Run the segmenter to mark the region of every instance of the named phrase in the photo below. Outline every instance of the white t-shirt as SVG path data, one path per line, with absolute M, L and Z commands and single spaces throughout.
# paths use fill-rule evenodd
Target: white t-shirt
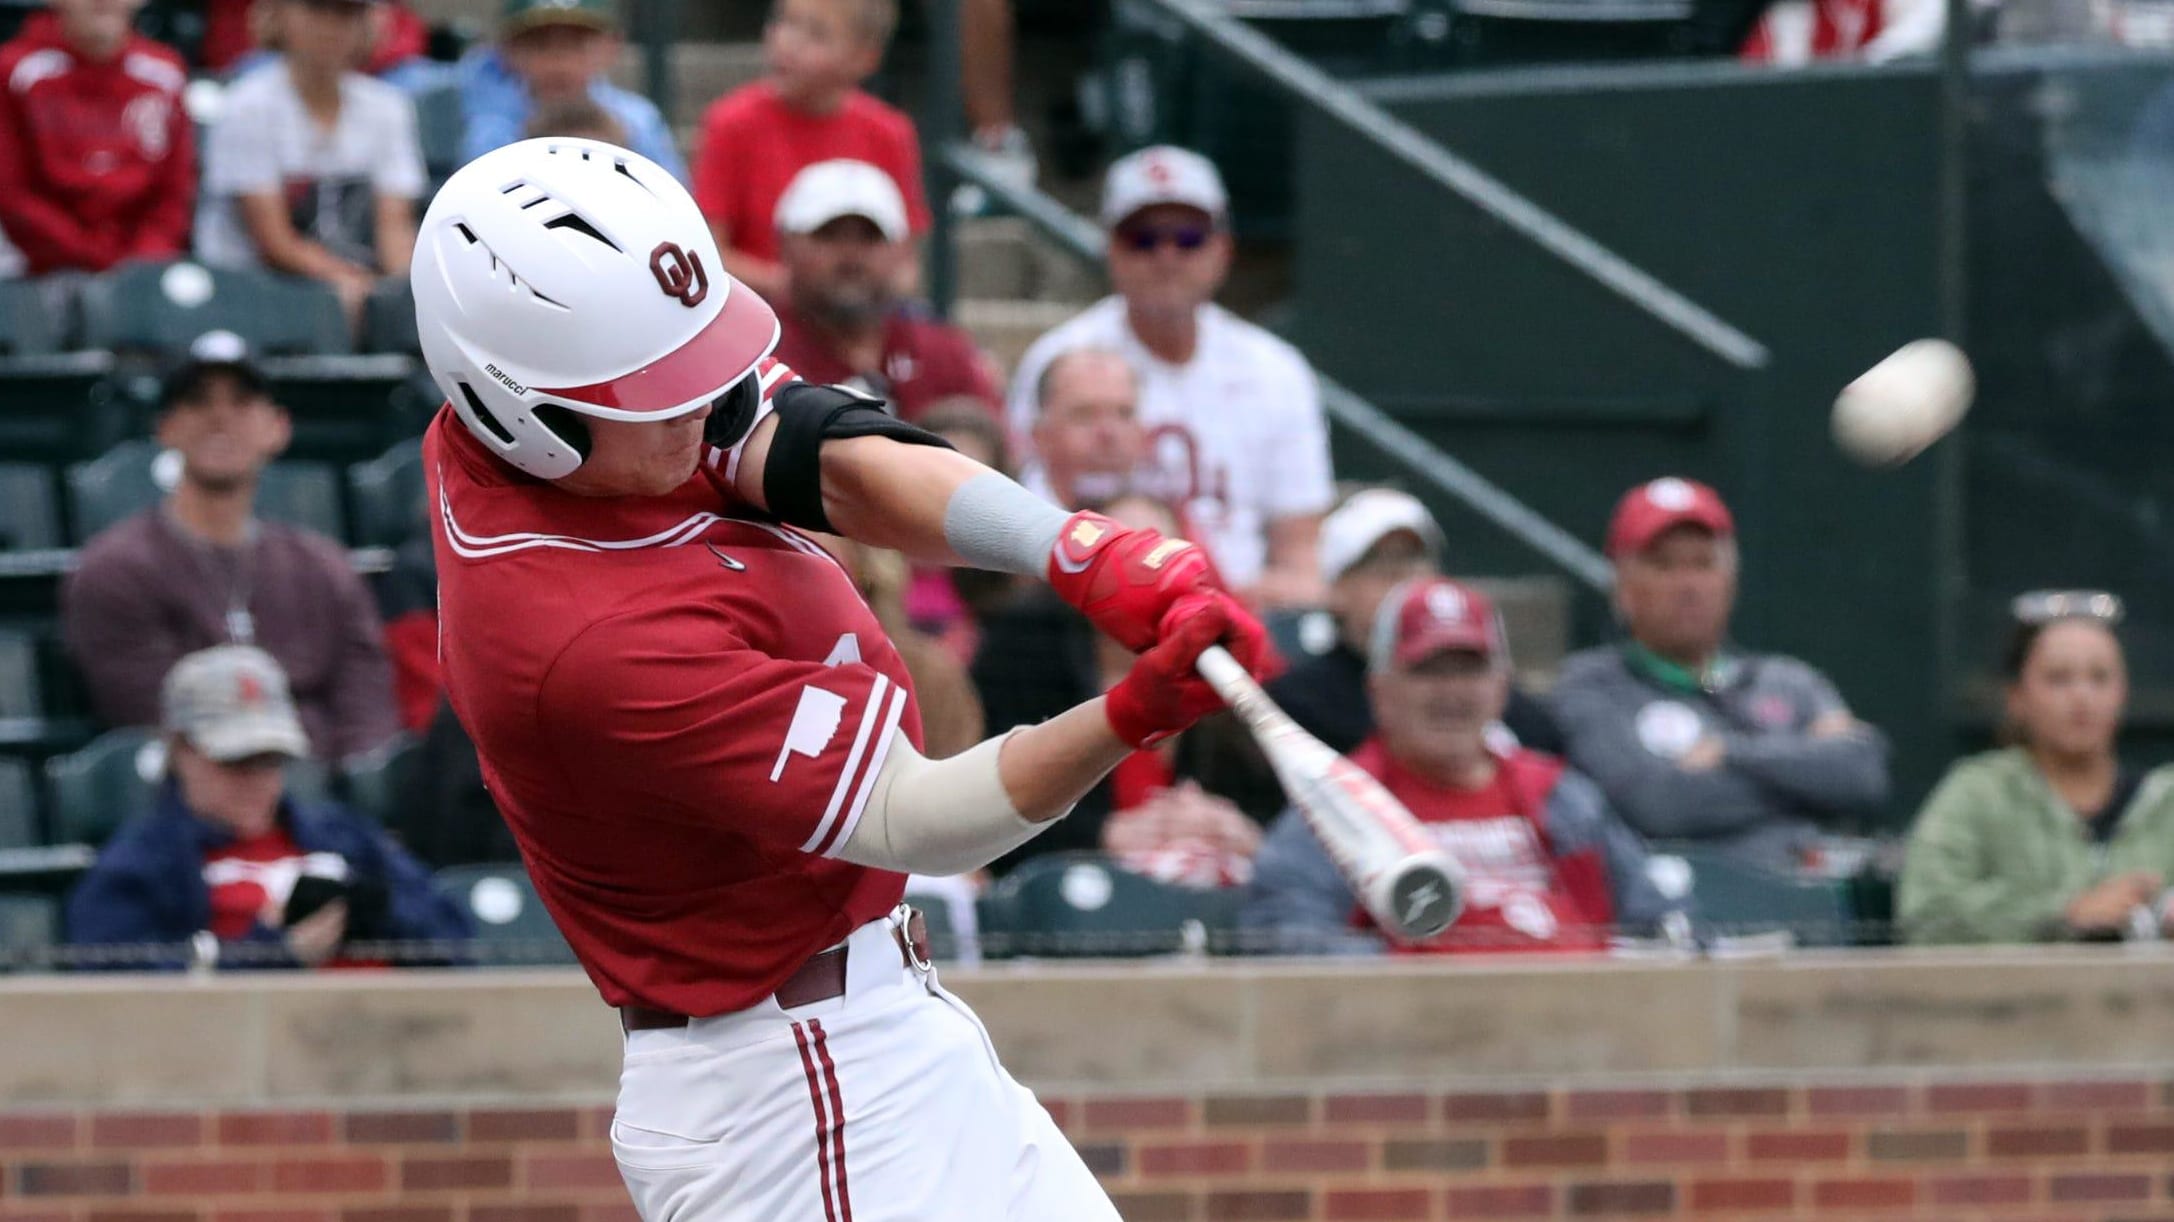
M 241 220 L 236 196 L 277 191 L 284 195 L 297 233 L 363 266 L 375 266 L 375 201 L 380 196 L 419 199 L 426 183 L 413 104 L 399 88 L 357 73 L 343 76 L 338 121 L 329 132 L 313 123 L 293 85 L 285 62 L 247 74 L 225 93 L 223 112 L 206 138 L 201 202 L 195 232 L 196 258 L 210 266 L 255 266 L 261 262 Z
M 1057 355 L 1080 348 L 1106 348 L 1125 356 L 1140 380 L 1140 417 L 1150 434 L 1149 466 L 1141 486 L 1179 508 L 1194 539 L 1208 549 L 1224 579 L 1236 588 L 1257 582 L 1267 559 L 1265 525 L 1271 519 L 1326 512 L 1335 497 L 1327 437 L 1316 378 L 1303 356 L 1283 340 L 1211 303 L 1201 308 L 1195 357 L 1181 367 L 1158 360 L 1132 335 L 1122 299 L 1112 295 L 1040 337 L 1027 351 L 1012 379 L 1007 418 L 1018 437 L 1029 440 L 1037 412 L 1036 391 L 1042 370 Z M 1023 482 L 1047 495 L 1046 484 L 1031 461 Z

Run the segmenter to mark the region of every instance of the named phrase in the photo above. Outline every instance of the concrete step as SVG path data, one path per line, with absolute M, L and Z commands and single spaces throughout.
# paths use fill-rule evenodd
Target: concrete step
M 1530 693 L 1543 693 L 1551 687 L 1557 670 L 1570 647 L 1573 590 L 1568 578 L 1536 575 L 1532 576 L 1459 578 L 1493 598 L 1501 614 L 1518 680 Z
M 698 124 L 705 109 L 719 97 L 761 76 L 764 72 L 761 45 L 756 42 L 679 42 L 671 48 L 672 118 L 685 128 Z M 641 49 L 630 42 L 624 49 L 612 75 L 614 82 L 627 89 L 648 94 L 648 82 Z M 683 147 L 691 153 L 692 147 L 683 143 Z
M 1023 218 L 999 216 L 961 219 L 957 227 L 961 299 L 1089 303 L 1103 293 L 1101 274 L 1042 240 Z
M 962 299 L 956 304 L 954 320 L 971 333 L 979 345 L 991 355 L 1008 375 L 1016 366 L 1027 348 L 1044 333 L 1078 313 L 1080 308 L 1076 303 L 1056 301 Z

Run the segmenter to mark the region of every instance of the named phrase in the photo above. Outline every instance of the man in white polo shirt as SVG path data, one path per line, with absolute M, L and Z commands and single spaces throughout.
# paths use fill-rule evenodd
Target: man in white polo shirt
M 1079 348 L 1108 348 L 1124 356 L 1139 375 L 1139 417 L 1149 431 L 1149 459 L 1138 489 L 1172 502 L 1232 588 L 1269 606 L 1317 605 L 1323 594 L 1315 553 L 1321 518 L 1335 498 L 1316 375 L 1293 347 L 1212 303 L 1233 255 L 1225 188 L 1212 162 L 1187 150 L 1159 145 L 1131 154 L 1110 167 L 1100 215 L 1109 235 L 1108 268 L 1116 292 L 1034 342 L 1015 371 L 1007 412 L 1017 436 L 1033 430 L 1041 372 L 1057 355 Z

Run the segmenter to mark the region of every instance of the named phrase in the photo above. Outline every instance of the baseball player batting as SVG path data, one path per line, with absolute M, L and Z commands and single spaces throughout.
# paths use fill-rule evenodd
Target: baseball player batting
M 726 274 L 704 217 L 669 172 L 604 142 L 545 138 L 501 148 L 463 167 L 436 196 L 421 225 L 411 272 L 423 352 L 447 400 L 423 442 L 441 598 L 441 656 L 449 694 L 546 906 L 626 1033 L 612 1147 L 636 1207 L 647 1221 L 1115 1220 L 1114 1208 L 1039 1103 L 1002 1070 L 975 1015 L 939 985 L 918 919 L 901 903 L 906 872 L 951 874 L 983 865 L 1047 828 L 1123 757 L 1221 705 L 1194 665 L 1217 642 L 1252 669 L 1263 655 L 1261 628 L 1212 583 L 1196 547 L 1088 514 L 1067 515 L 848 390 L 802 384 L 770 356 L 779 327 L 769 306 Z M 799 530 L 833 532 L 918 558 L 1038 576 L 1140 657 L 1106 696 L 938 761 L 921 756 L 919 717 L 906 668 L 841 569 Z

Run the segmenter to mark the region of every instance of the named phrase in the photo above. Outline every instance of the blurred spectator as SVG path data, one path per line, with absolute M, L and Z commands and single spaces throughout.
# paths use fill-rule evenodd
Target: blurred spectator
M 1147 433 L 1139 421 L 1139 380 L 1124 356 L 1108 347 L 1076 347 L 1057 354 L 1042 369 L 1034 386 L 1035 410 L 1029 434 L 1036 462 L 1024 479 L 1030 489 L 1068 510 L 1097 509 L 1130 492 L 1139 479 L 1147 451 Z
M 399 88 L 351 70 L 368 32 L 369 4 L 361 0 L 271 0 L 283 54 L 280 62 L 240 79 L 226 92 L 222 114 L 206 138 L 203 205 L 197 218 L 196 253 L 207 264 L 231 267 L 264 266 L 322 281 L 337 291 L 353 320 L 380 276 L 405 276 L 416 235 L 415 205 L 425 186 L 414 105 Z
M 431 31 L 424 21 L 401 0 L 386 0 L 370 5 L 365 41 L 352 65 L 356 71 L 384 80 L 411 93 L 441 83 L 446 66 L 425 58 Z M 203 68 L 233 81 L 279 61 L 280 45 L 276 2 L 260 3 L 256 0 L 209 0 L 205 14 L 205 35 L 197 52 Z
M 141 0 L 54 0 L 52 10 L 31 15 L 16 38 L 0 47 L 0 223 L 32 276 L 63 270 L 102 271 L 125 259 L 165 259 L 187 249 L 196 172 L 193 127 L 180 101 L 187 74 L 177 53 L 132 31 L 130 21 Z
M 2124 657 L 2113 627 L 2119 601 L 2103 594 L 2028 598 L 2003 661 L 2008 746 L 1958 761 L 1927 800 L 1913 830 L 1897 898 L 1905 940 L 1920 943 L 2014 943 L 2161 934 L 2169 923 L 2162 888 L 2174 871 L 2174 766 L 2142 772 L 2122 764 L 2115 751 L 2128 693 Z
M 1288 672 L 1268 682 L 1267 689 L 1295 722 L 1338 752 L 1349 753 L 1374 733 L 1373 710 L 1367 691 L 1366 651 L 1375 615 L 1390 590 L 1404 581 L 1439 574 L 1443 540 L 1439 527 L 1419 500 L 1393 489 L 1375 488 L 1356 491 L 1323 521 L 1318 553 L 1330 611 L 1337 625 L 1336 643 L 1324 653 L 1301 657 Z M 1562 751 L 1561 735 L 1546 707 L 1511 683 L 1502 724 L 1519 745 L 1554 755 Z
M 775 220 L 781 259 L 792 286 L 790 303 L 779 310 L 781 335 L 775 355 L 810 382 L 852 385 L 887 401 L 896 415 L 915 422 L 938 399 L 965 395 L 984 402 L 992 416 L 999 410 L 998 376 L 967 332 L 921 313 L 900 300 L 900 289 L 916 256 L 903 197 L 888 172 L 864 161 L 830 160 L 801 169 L 778 202 Z
M 220 643 L 257 644 L 272 654 L 291 678 L 308 736 L 323 759 L 340 760 L 380 745 L 398 731 L 379 621 L 371 598 L 339 544 L 300 528 L 256 519 L 251 511 L 260 474 L 288 442 L 291 422 L 231 333 L 216 332 L 197 341 L 190 360 L 165 380 L 157 424 L 157 441 L 180 455 L 180 479 L 165 501 L 103 530 L 84 547 L 77 569 L 62 587 L 63 636 L 101 718 L 114 725 L 155 725 L 161 679 L 183 655 Z
M 1939 50 L 1946 28 L 1945 0 L 1779 0 L 1763 12 L 1738 52 L 1744 60 L 1794 68 L 1822 60 L 1859 60 L 1879 64 L 1910 55 L 1929 55 Z M 1972 8 L 1986 7 L 1978 0 L 1972 0 Z
M 629 136 L 621 123 L 592 99 L 584 96 L 565 101 L 538 106 L 523 129 L 522 138 L 565 137 L 596 140 L 625 147 Z
M 789 276 L 780 259 L 776 220 L 779 200 L 800 170 L 825 160 L 848 159 L 876 164 L 894 180 L 905 201 L 908 227 L 915 236 L 926 232 L 930 219 L 923 186 L 919 142 L 911 118 L 858 88 L 879 68 L 897 18 L 895 0 L 775 0 L 764 36 L 765 78 L 725 95 L 706 110 L 694 168 L 694 195 L 711 224 L 729 271 L 775 304 L 789 299 Z
M 1014 91 L 1015 23 L 1012 0 L 963 0 L 960 7 L 962 99 L 973 142 L 980 151 L 996 159 L 996 166 L 1017 182 L 1030 185 L 1035 181 L 1037 165 L 1033 147 L 1016 120 Z
M 1732 515 L 1711 487 L 1671 476 L 1638 486 L 1621 499 L 1609 527 L 1606 550 L 1616 566 L 1615 610 L 1630 639 L 1573 655 L 1565 662 L 1552 697 L 1571 763 L 1596 781 L 1632 826 L 1650 839 L 1697 841 L 1765 869 L 1791 873 L 1814 848 L 1818 823 L 1876 814 L 1888 797 L 1887 744 L 1880 732 L 1854 718 L 1833 685 L 1815 669 L 1790 657 L 1743 652 L 1725 642 L 1737 586 L 1738 556 Z
M 1467 874 L 1464 914 L 1441 940 L 1423 947 L 1398 947 L 1375 927 L 1328 854 L 1296 809 L 1283 814 L 1271 829 L 1241 916 L 1241 927 L 1259 949 L 1287 953 L 1367 953 L 1391 948 L 1449 952 L 1603 950 L 1616 926 L 1638 933 L 1655 931 L 1672 907 L 1649 880 L 1645 847 L 1613 812 L 1597 787 L 1550 755 L 1490 745 L 1488 730 L 1501 716 L 1509 688 L 1508 656 L 1500 619 L 1486 596 L 1445 578 L 1421 578 L 1396 586 L 1379 608 L 1369 654 L 1369 688 L 1380 732 L 1350 757 L 1428 827 Z
M 586 99 L 607 112 L 624 132 L 622 143 L 685 181 L 688 173 L 660 111 L 648 98 L 611 85 L 607 75 L 622 49 L 612 0 L 506 0 L 497 46 L 479 46 L 464 56 L 457 72 L 466 126 L 461 152 L 466 160 L 521 139 L 537 111 Z
M 402 844 L 434 870 L 461 865 L 519 861 L 519 848 L 484 783 L 476 748 L 449 703 L 441 700 L 407 765 L 392 827 Z
M 1000 874 L 1029 857 L 1062 850 L 1104 848 L 1157 875 L 1182 881 L 1238 881 L 1266 820 L 1282 805 L 1281 793 L 1254 754 L 1236 748 L 1245 733 L 1229 715 L 1219 715 L 1155 747 L 1133 753 L 1051 830 L 991 866 Z M 1038 585 L 984 621 L 982 642 L 971 671 L 992 728 L 1038 723 L 1106 690 L 1129 669 L 1133 655 L 1095 631 L 1085 618 Z M 1115 501 L 1104 510 L 1125 525 L 1145 525 L 1168 531 L 1174 520 L 1167 506 L 1136 495 Z M 1124 827 L 1131 815 L 1142 821 Z
M 224 644 L 186 656 L 165 677 L 161 702 L 168 774 L 151 812 L 121 827 L 68 901 L 67 925 L 72 943 L 112 947 L 157 945 L 149 961 L 114 965 L 175 968 L 206 957 L 233 967 L 314 967 L 341 961 L 344 947 L 354 943 L 467 939 L 471 930 L 458 906 L 437 894 L 424 867 L 373 826 L 339 806 L 301 803 L 287 795 L 283 766 L 310 750 L 282 671 L 269 655 L 254 647 Z
M 836 555 L 891 640 L 912 680 L 923 727 L 923 750 L 928 759 L 947 758 L 972 746 L 985 736 L 983 705 L 965 669 L 935 638 L 913 627 L 906 617 L 903 598 L 910 568 L 898 552 L 869 547 L 843 538 L 825 536 L 822 541 Z
M 940 436 L 966 457 L 1008 475 L 1015 469 L 1010 454 L 1010 448 L 1002 422 L 983 399 L 969 395 L 955 395 L 934 402 L 925 409 L 918 422 L 923 428 Z
M 1233 257 L 1225 188 L 1213 164 L 1193 152 L 1161 145 L 1129 155 L 1109 168 L 1100 216 L 1109 233 L 1108 268 L 1117 293 L 1039 338 L 1014 371 L 1009 419 L 1020 436 L 1032 432 L 1043 370 L 1060 354 L 1081 347 L 1109 348 L 1123 355 L 1140 378 L 1139 414 L 1149 431 L 1148 468 L 1139 489 L 1177 506 L 1194 540 L 1205 546 L 1232 587 L 1270 607 L 1318 605 L 1322 593 L 1314 551 L 1321 518 L 1334 499 L 1327 438 L 1315 374 L 1295 348 L 1212 303 Z
M 431 540 L 427 533 L 409 538 L 395 549 L 393 565 L 372 584 L 383 629 L 385 651 L 391 667 L 394 701 L 400 723 L 409 732 L 422 733 L 429 727 L 444 693 L 437 649 L 437 578 Z

